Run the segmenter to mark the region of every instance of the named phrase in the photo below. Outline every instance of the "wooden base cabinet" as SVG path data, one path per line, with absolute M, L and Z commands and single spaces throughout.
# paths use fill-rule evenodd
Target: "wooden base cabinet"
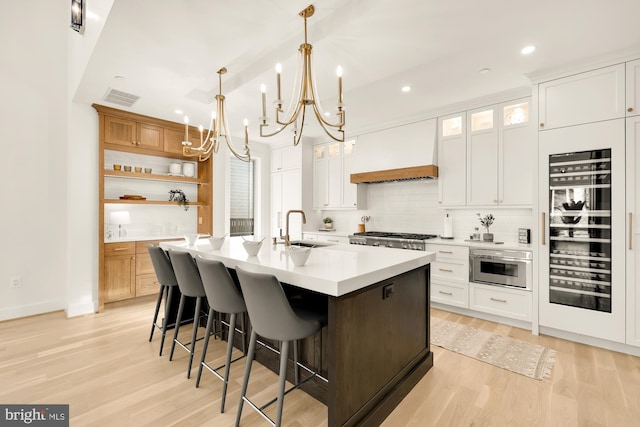
M 104 277 L 103 296 L 104 302 L 111 302 L 135 297 L 135 245 L 131 242 L 125 243 L 109 243 L 104 245 Z

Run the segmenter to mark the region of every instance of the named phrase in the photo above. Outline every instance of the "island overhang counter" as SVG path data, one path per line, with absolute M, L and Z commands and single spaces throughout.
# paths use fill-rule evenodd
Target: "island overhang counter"
M 194 256 L 221 261 L 232 271 L 238 266 L 250 271 L 273 274 L 286 286 L 312 293 L 326 299 L 328 323 L 322 332 L 300 344 L 302 348 L 301 359 L 327 375 L 328 384 L 318 381 L 307 383 L 302 388 L 328 406 L 328 426 L 379 425 L 411 389 L 434 364 L 429 342 L 430 263 L 435 259 L 435 253 L 429 252 L 340 244 L 314 248 L 305 265 L 300 267 L 294 266 L 283 244 L 273 245 L 265 241 L 257 256 L 248 256 L 238 236 L 227 240 L 220 250 L 214 250 L 205 239 L 200 239 L 194 246 L 187 246 L 185 242 L 164 242 L 160 245 L 166 250 L 188 251 Z M 258 352 L 255 359 L 277 372 L 277 357 L 264 357 L 268 352 Z

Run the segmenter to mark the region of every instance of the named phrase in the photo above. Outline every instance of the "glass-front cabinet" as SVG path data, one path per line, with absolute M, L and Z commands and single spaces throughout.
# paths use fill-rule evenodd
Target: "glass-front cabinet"
M 625 338 L 625 133 L 624 120 L 608 121 L 556 129 L 540 133 L 540 168 L 541 228 L 539 283 L 540 325 L 613 341 L 624 342 Z

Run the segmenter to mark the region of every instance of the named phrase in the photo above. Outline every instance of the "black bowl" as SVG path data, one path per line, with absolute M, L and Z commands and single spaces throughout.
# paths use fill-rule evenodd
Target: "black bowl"
M 576 224 L 580 221 L 582 217 L 580 216 L 574 216 L 576 217 L 568 216 L 562 216 L 561 219 L 564 224 Z
M 572 200 L 571 204 L 566 202 L 562 204 L 564 209 L 567 210 L 581 210 L 583 207 L 585 203 L 584 201 L 573 202 Z

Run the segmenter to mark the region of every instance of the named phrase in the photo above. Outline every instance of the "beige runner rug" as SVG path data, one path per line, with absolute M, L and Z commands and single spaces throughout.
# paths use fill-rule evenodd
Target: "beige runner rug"
M 431 316 L 431 340 L 432 344 L 525 376 L 539 380 L 548 380 L 551 375 L 556 355 L 556 351 L 545 347 L 449 321 L 437 318 Z

